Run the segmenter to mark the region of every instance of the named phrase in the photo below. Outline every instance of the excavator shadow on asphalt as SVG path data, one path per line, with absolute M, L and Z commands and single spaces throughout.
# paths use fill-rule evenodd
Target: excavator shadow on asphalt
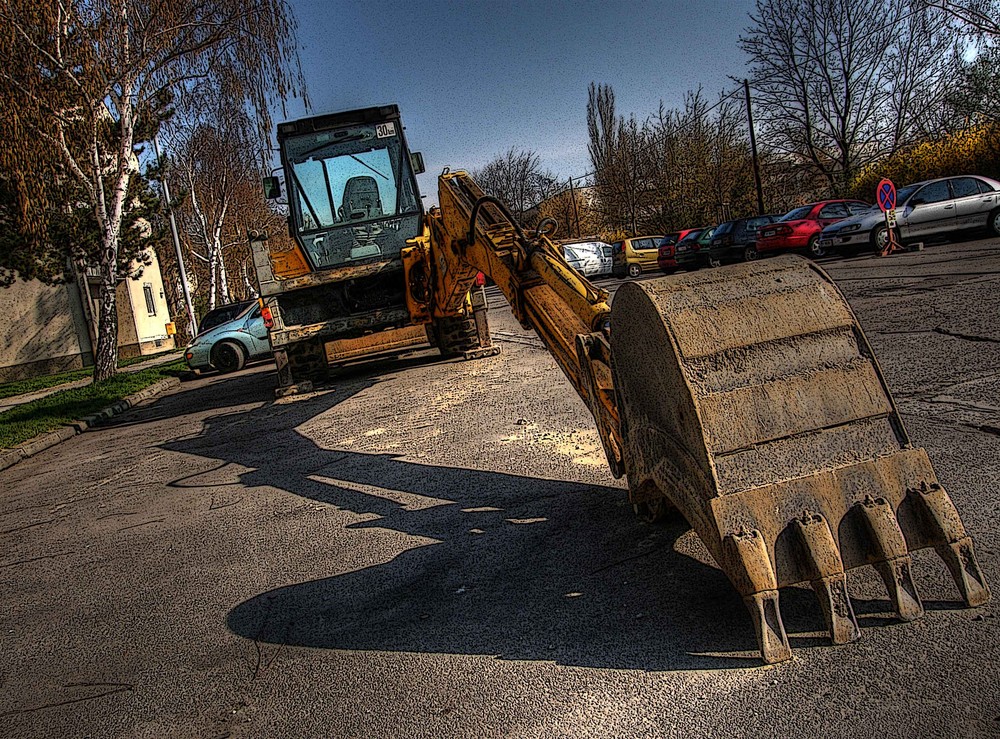
M 254 642 L 325 649 L 481 655 L 513 660 L 544 660 L 568 665 L 653 671 L 755 667 L 761 662 L 743 603 L 720 569 L 688 554 L 693 535 L 681 518 L 662 526 L 637 522 L 621 488 L 419 463 L 394 455 L 321 448 L 298 428 L 379 381 L 381 376 L 413 364 L 342 374 L 333 389 L 289 402 L 267 402 L 252 410 L 210 416 L 200 434 L 164 442 L 162 448 L 248 468 L 239 478 L 245 488 L 272 487 L 364 517 L 344 528 L 394 530 L 423 540 L 410 548 L 376 553 L 370 565 L 336 576 L 285 585 L 235 605 L 225 618 L 231 631 Z M 780 597 L 793 648 L 830 644 L 811 590 L 787 587 Z M 274 384 L 269 373 L 192 391 L 219 409 L 247 401 L 246 384 Z M 879 625 L 891 609 L 887 600 L 853 599 L 862 626 Z M 323 540 L 288 541 L 288 550 L 314 559 L 331 556 Z M 426 506 L 392 500 L 400 494 L 434 500 Z M 949 608 L 957 604 L 924 601 L 928 608 Z

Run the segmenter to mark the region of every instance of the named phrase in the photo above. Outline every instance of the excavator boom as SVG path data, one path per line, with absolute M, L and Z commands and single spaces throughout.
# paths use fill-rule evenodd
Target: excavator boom
M 403 260 L 432 283 L 421 310 L 453 310 L 481 270 L 494 280 L 524 327 L 534 329 L 593 414 L 613 473 L 627 476 L 633 506 L 652 520 L 675 508 L 690 523 L 746 602 L 764 661 L 774 664 L 792 656 L 779 609 L 778 588 L 808 581 L 816 593 L 833 643 L 851 642 L 860 635 L 847 587 L 846 570 L 872 564 L 883 578 L 894 610 L 903 621 L 920 617 L 924 611 L 912 576 L 910 551 L 931 546 L 944 559 L 967 606 L 983 605 L 991 597 L 971 542 L 950 499 L 937 480 L 926 452 L 911 445 L 873 352 L 853 312 L 832 280 L 812 262 L 794 256 L 622 285 L 609 311 L 608 295 L 570 268 L 542 228 L 526 236 L 500 202 L 485 195 L 465 172 L 447 172 L 439 178 L 440 207 L 430 211 L 426 235 L 415 240 Z

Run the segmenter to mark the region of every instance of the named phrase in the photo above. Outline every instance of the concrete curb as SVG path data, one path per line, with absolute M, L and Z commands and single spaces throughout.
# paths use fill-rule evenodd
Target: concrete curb
M 136 405 L 180 384 L 180 379 L 171 377 L 161 380 L 138 392 L 124 398 L 94 414 L 67 424 L 56 430 L 39 435 L 14 448 L 0 450 L 0 471 L 7 469 L 24 459 L 31 457 L 130 409 Z

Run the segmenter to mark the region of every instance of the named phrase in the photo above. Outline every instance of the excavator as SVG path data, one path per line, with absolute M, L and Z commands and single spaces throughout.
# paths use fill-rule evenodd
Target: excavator
M 689 523 L 745 602 L 764 663 L 780 663 L 792 656 L 779 605 L 781 587 L 810 583 L 834 645 L 860 637 L 845 572 L 871 564 L 883 579 L 893 610 L 903 622 L 920 618 L 924 611 L 912 572 L 911 552 L 932 546 L 945 563 L 967 607 L 981 606 L 991 598 L 972 541 L 924 450 L 911 443 L 871 347 L 849 304 L 829 276 L 807 258 L 788 256 L 621 285 L 613 300 L 569 266 L 552 240 L 556 223 L 546 218 L 534 229 L 524 230 L 501 201 L 485 193 L 465 171 L 444 171 L 439 178 L 439 205 L 423 211 L 415 177 L 423 168 L 422 157 L 407 147 L 397 105 L 387 105 L 281 123 L 278 130 L 294 246 L 272 252 L 262 234 L 251 235 L 263 304 L 278 364 L 279 388 L 309 387 L 301 373 L 420 341 L 436 344 L 445 356 L 492 354 L 482 301 L 473 302 L 482 274 L 493 280 L 523 327 L 534 330 L 593 416 L 612 475 L 627 478 L 629 499 L 640 518 L 653 522 L 678 513 Z M 270 177 L 264 188 L 277 195 L 281 183 Z

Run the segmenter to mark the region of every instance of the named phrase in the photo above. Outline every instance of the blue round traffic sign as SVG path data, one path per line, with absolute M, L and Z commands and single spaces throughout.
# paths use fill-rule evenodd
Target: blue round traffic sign
M 878 205 L 882 211 L 887 211 L 895 208 L 896 202 L 896 188 L 890 179 L 882 179 L 877 187 L 877 201 Z

